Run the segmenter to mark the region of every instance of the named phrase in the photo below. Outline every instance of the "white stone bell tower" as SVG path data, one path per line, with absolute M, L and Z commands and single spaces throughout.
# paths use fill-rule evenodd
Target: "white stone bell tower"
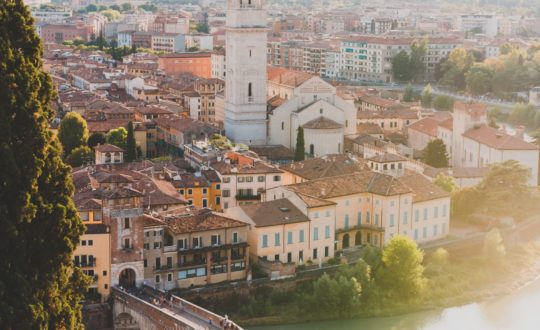
M 226 55 L 225 130 L 227 136 L 235 142 L 250 145 L 261 145 L 267 143 L 267 122 L 266 115 L 267 75 L 266 71 L 267 61 L 267 24 L 266 11 L 263 7 L 264 0 L 227 0 L 226 35 Z

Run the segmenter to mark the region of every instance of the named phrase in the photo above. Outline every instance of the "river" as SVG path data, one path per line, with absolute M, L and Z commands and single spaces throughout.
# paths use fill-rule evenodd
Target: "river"
M 424 312 L 419 312 L 392 317 L 357 319 L 319 322 L 299 324 L 249 328 L 253 330 L 324 330 L 330 329 L 349 330 L 358 330 L 384 329 L 397 330 L 412 329 L 437 330 L 540 330 L 540 279 L 538 279 L 509 295 L 490 299 L 479 303 L 474 303 L 462 306 Z

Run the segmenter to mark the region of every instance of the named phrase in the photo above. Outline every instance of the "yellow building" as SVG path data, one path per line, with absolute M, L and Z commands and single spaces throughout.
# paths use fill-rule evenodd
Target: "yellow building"
M 84 273 L 93 279 L 88 292 L 87 299 L 103 302 L 108 298 L 110 291 L 110 267 L 111 263 L 110 254 L 110 232 L 109 227 L 102 222 L 101 201 L 93 198 L 89 198 L 77 203 L 77 208 L 82 221 L 86 226 L 86 232 L 81 236 L 80 241 L 74 253 L 74 265 L 81 268 Z
M 193 205 L 199 208 L 208 208 L 214 211 L 222 211 L 221 194 L 221 180 L 215 171 L 211 170 L 204 170 L 200 172 L 180 174 L 179 177 L 172 181 L 173 185 L 184 199 L 188 201 L 189 205 Z

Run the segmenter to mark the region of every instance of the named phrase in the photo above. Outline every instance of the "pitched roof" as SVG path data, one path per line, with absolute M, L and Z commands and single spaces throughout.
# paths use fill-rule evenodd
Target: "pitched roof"
M 268 81 L 279 84 L 284 85 L 295 88 L 299 86 L 314 76 L 310 74 L 305 72 L 300 71 L 296 71 L 284 68 L 279 67 L 267 66 L 267 77 Z
M 423 118 L 408 126 L 408 130 L 414 130 L 425 134 L 433 137 L 437 137 L 438 121 L 432 118 Z
M 212 168 L 222 175 L 235 174 L 255 174 L 278 173 L 282 173 L 282 171 L 273 166 L 267 164 L 258 160 L 251 165 L 247 164 L 229 164 L 224 161 L 220 161 L 212 164 Z
M 524 141 L 516 137 L 500 131 L 487 125 L 481 125 L 481 126 L 470 129 L 463 134 L 463 136 L 476 141 L 481 144 L 483 144 L 495 149 L 502 150 L 539 150 L 540 148 L 536 145 Z
M 313 158 L 298 162 L 282 166 L 281 169 L 285 171 L 301 177 L 308 180 L 320 179 L 321 178 L 338 176 L 368 170 L 368 166 L 364 160 L 353 157 L 346 154 L 337 154 L 333 155 L 328 155 L 321 157 Z
M 446 197 L 450 197 L 450 194 L 436 185 L 434 184 L 422 175 L 416 173 L 408 175 L 399 178 L 400 182 L 404 185 L 411 189 L 413 194 L 413 202 L 419 202 L 442 198 Z
M 176 234 L 199 232 L 211 230 L 242 227 L 247 225 L 246 223 L 232 219 L 223 215 L 215 213 L 207 209 L 197 209 L 191 205 L 190 207 L 185 209 L 188 212 L 180 213 L 171 213 L 164 215 L 160 215 L 159 218 L 165 222 L 172 231 Z
M 104 190 L 102 194 L 102 196 L 106 199 L 118 199 L 134 197 L 143 197 L 143 194 L 136 190 L 129 188 L 121 187 L 123 188 L 117 188 L 110 190 Z
M 322 116 L 320 117 L 312 120 L 308 122 L 303 125 L 303 128 L 308 129 L 339 129 L 344 127 L 343 125 L 325 117 Z
M 123 152 L 125 151 L 121 148 L 111 144 L 107 144 L 106 142 L 106 144 L 98 145 L 94 147 L 94 150 L 101 152 Z
M 249 216 L 256 227 L 263 227 L 310 221 L 306 215 L 305 215 L 287 199 L 280 199 L 261 203 L 240 206 L 241 209 Z
M 369 160 L 380 163 L 386 163 L 393 162 L 402 161 L 406 160 L 406 158 L 397 154 L 390 153 L 386 152 L 387 153 L 377 155 L 370 158 L 369 159 Z

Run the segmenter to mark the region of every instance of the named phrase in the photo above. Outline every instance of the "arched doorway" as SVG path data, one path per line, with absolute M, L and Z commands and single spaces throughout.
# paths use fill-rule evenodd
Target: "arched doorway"
M 348 248 L 349 248 L 350 244 L 350 238 L 349 234 L 345 234 L 343 237 L 343 249 Z
M 362 244 L 361 233 L 359 230 L 357 233 L 356 231 L 355 240 L 355 245 L 358 246 Z
M 126 268 L 120 273 L 119 280 L 119 285 L 126 288 L 133 287 L 135 286 L 136 282 L 136 274 L 134 270 L 130 268 Z

